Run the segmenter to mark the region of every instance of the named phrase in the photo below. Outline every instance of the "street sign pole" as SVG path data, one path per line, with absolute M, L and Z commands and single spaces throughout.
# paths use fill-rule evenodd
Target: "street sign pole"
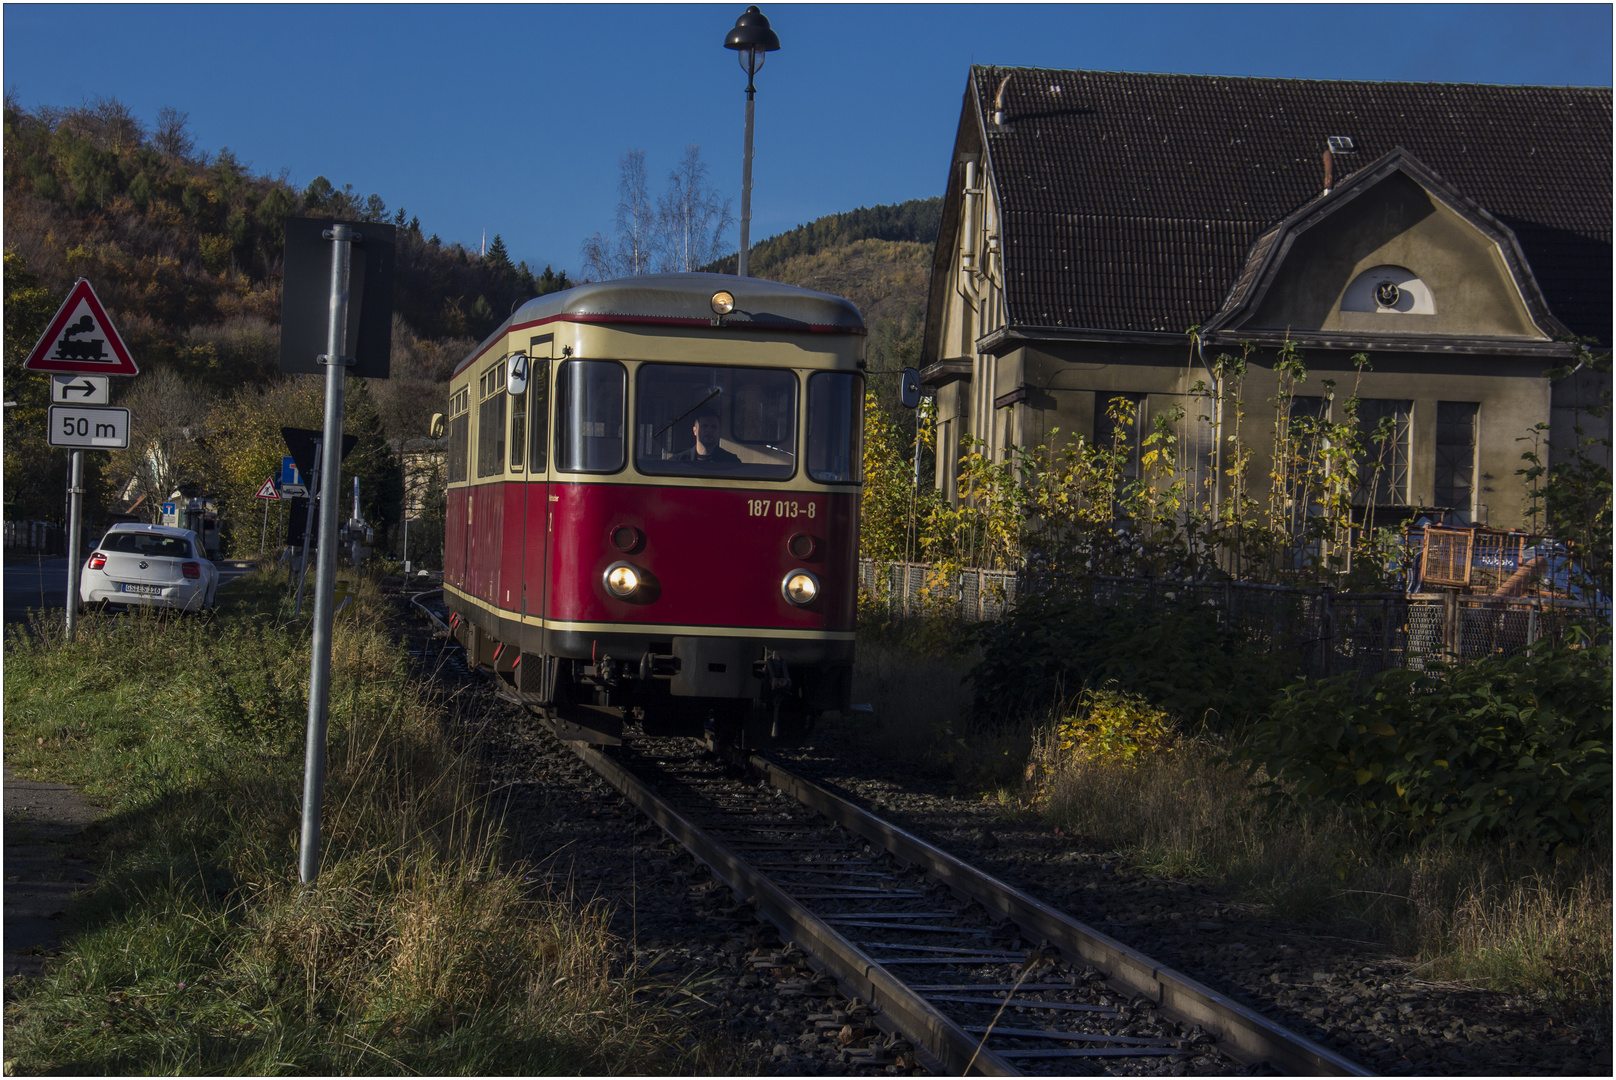
M 322 500 L 313 622 L 303 811 L 300 851 L 300 881 L 312 885 L 318 873 L 321 812 L 324 779 L 339 506 L 340 498 L 328 497 Z M 340 479 L 345 368 L 354 358 L 343 355 L 347 336 L 352 246 L 358 236 L 352 227 L 335 223 L 326 235 L 332 242 L 330 310 L 326 353 L 321 359 L 326 366 L 326 387 L 323 446 L 336 449 L 321 462 L 320 490 L 331 496 L 337 493 Z
M 72 641 L 76 631 L 82 556 L 81 547 L 81 520 L 83 465 L 83 450 L 73 450 L 71 457 L 71 467 L 69 489 L 69 521 L 67 593 L 65 598 L 66 626 L 66 640 Z

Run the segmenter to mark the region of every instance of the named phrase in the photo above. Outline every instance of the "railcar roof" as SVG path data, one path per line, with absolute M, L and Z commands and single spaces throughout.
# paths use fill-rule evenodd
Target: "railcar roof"
M 714 326 L 716 317 L 710 305 L 713 294 L 723 289 L 735 296 L 735 309 L 723 318 L 724 327 L 827 333 L 864 334 L 863 316 L 850 301 L 834 295 L 767 280 L 706 272 L 651 275 L 585 284 L 528 301 L 457 366 L 457 374 L 486 353 L 493 344 L 514 329 L 555 321 L 627 323 L 699 327 Z

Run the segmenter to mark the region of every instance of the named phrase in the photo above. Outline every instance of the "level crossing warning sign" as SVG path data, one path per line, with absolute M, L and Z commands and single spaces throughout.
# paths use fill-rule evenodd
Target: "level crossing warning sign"
M 272 500 L 278 501 L 282 498 L 277 489 L 273 477 L 268 477 L 258 490 L 255 496 L 257 499 Z
M 81 278 L 76 283 L 29 356 L 24 368 L 29 371 L 135 376 L 138 369 L 89 282 Z

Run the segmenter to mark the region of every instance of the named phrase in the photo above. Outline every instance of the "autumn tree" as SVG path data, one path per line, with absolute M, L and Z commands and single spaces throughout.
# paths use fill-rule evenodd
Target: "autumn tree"
M 147 498 L 143 507 L 152 523 L 159 523 L 161 502 L 184 484 L 202 481 L 207 452 L 204 448 L 207 418 L 212 406 L 211 397 L 204 389 L 188 383 L 170 368 L 149 369 L 132 381 L 118 403 L 130 411 L 129 447 L 112 452 L 109 471 L 113 484 L 121 490 L 131 485 Z

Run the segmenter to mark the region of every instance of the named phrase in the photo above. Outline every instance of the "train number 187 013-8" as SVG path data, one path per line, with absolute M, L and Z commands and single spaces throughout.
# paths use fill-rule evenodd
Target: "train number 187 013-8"
M 812 519 L 816 517 L 817 505 L 813 501 L 801 502 L 789 500 L 749 499 L 747 503 L 750 517 L 761 517 L 793 518 L 804 517 Z

